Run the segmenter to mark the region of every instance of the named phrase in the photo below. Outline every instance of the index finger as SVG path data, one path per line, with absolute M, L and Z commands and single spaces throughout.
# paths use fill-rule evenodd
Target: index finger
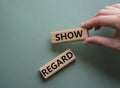
M 97 26 L 106 26 L 114 28 L 118 28 L 116 26 L 117 23 L 118 25 L 116 16 L 112 15 L 108 15 L 106 16 L 99 16 L 92 18 L 89 20 L 81 24 L 81 27 L 85 28 L 90 29 Z

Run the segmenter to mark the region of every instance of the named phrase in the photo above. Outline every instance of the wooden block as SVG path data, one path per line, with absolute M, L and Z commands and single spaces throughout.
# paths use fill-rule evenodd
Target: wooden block
M 61 54 L 55 58 L 53 59 L 49 62 L 40 68 L 39 70 L 44 78 L 46 79 L 50 77 L 51 76 L 64 67 L 70 63 L 75 60 L 76 57 L 75 56 L 71 50 L 69 49 L 68 49 Z
M 75 29 L 71 29 L 54 32 L 51 32 L 51 42 L 54 44 L 60 43 L 69 42 L 81 40 L 83 40 L 87 38 L 88 38 L 88 33 L 87 29 L 81 28 L 73 28 Z

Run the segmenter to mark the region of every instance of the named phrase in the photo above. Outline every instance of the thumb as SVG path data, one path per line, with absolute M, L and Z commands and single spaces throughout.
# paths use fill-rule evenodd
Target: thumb
M 86 45 L 90 44 L 94 44 L 106 47 L 111 48 L 113 48 L 113 44 L 111 43 L 113 43 L 113 39 L 105 37 L 99 36 L 93 36 L 88 38 L 82 43 Z

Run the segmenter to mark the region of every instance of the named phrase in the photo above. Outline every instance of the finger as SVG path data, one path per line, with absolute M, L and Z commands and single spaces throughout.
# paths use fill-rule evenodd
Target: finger
M 90 44 L 94 44 L 106 47 L 111 48 L 113 48 L 113 43 L 112 39 L 100 36 L 93 36 L 88 38 L 82 43 L 86 45 Z
M 111 27 L 116 28 L 117 23 L 116 25 L 117 22 L 115 21 L 119 20 L 115 17 L 117 16 L 109 15 L 111 16 L 98 16 L 87 21 L 81 24 L 81 27 L 90 29 L 91 28 L 98 26 L 107 26 Z
M 111 10 L 117 10 L 119 9 L 113 6 L 105 6 L 104 9 Z
M 114 10 L 117 11 L 117 10 L 120 10 L 120 9 L 117 8 L 112 6 L 105 6 L 104 9 L 102 9 L 96 13 L 93 17 L 96 16 L 97 14 L 102 13 L 105 11 L 109 10 L 110 11 L 112 10 L 114 11 Z M 112 15 L 111 13 L 113 12 L 110 13 Z M 119 11 L 118 11 L 119 12 Z M 106 12 L 105 13 L 106 13 Z M 107 14 L 106 14 L 107 15 Z
M 102 9 L 104 10 L 100 10 L 98 13 L 97 12 L 95 16 L 92 17 L 94 17 L 104 15 L 119 15 L 120 14 L 120 10 L 108 10 Z
M 114 6 L 112 7 L 120 8 L 120 4 L 116 4 L 111 6 Z

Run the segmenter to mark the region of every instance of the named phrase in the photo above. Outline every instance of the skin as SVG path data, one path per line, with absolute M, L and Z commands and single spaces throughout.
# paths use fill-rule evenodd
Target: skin
M 103 37 L 105 36 L 101 36 L 95 35 L 97 36 L 92 36 L 86 39 L 86 40 L 82 43 L 86 45 L 90 44 L 94 44 L 102 46 L 113 49 L 113 50 L 117 50 L 120 51 L 120 4 L 116 4 L 111 6 L 106 6 L 95 14 L 92 18 L 86 21 L 81 24 L 81 27 L 89 29 L 95 28 L 95 30 L 101 29 L 99 28 L 102 26 L 104 26 L 113 27 L 111 28 L 115 29 L 115 33 L 113 37 L 114 38 Z

